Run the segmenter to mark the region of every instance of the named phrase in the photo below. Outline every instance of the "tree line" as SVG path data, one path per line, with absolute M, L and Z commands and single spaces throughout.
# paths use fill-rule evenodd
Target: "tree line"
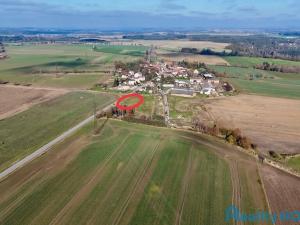
M 4 46 L 2 42 L 0 42 L 0 59 L 3 58 L 7 57 L 6 51 Z
M 262 64 L 257 64 L 259 65 L 254 66 L 254 68 L 263 70 L 279 72 L 286 73 L 300 73 L 300 68 L 299 66 L 281 65 L 271 64 L 267 62 L 263 62 Z

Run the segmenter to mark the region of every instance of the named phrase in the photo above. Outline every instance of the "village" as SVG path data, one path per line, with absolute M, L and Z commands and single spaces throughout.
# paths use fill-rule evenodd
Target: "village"
M 179 65 L 175 63 L 170 63 L 160 62 L 154 63 L 144 62 L 139 65 L 139 71 L 130 70 L 122 68 L 116 68 L 115 77 L 116 75 L 114 89 L 120 91 L 125 91 L 146 92 L 151 94 L 157 90 L 163 90 L 166 94 L 177 95 L 188 97 L 194 97 L 197 93 L 209 96 L 219 96 L 226 91 L 226 85 L 230 84 L 222 82 L 212 73 L 204 72 L 196 69 L 192 70 Z

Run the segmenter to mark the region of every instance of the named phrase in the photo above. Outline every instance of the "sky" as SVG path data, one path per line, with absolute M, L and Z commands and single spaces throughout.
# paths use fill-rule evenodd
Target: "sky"
M 282 29 L 300 29 L 300 0 L 0 0 L 0 27 L 25 27 L 48 28 L 68 28 L 91 29 L 109 30 L 152 29 L 195 29 L 263 29 L 268 28 L 273 29 L 277 28 Z

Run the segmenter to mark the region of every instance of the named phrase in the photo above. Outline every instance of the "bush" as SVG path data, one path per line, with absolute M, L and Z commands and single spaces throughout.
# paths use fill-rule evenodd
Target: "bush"
M 282 156 L 274 151 L 270 150 L 272 151 L 269 151 L 269 155 L 274 159 L 281 159 L 282 157 Z
M 249 149 L 251 146 L 250 140 L 246 137 L 239 136 L 237 140 L 236 141 L 238 146 L 243 147 L 241 148 Z
M 164 127 L 166 126 L 164 122 L 165 121 L 161 121 L 157 120 L 144 119 L 145 117 L 136 118 L 134 117 L 124 117 L 121 119 L 128 122 L 139 123 L 145 124 L 147 125 L 151 125 L 155 126 Z

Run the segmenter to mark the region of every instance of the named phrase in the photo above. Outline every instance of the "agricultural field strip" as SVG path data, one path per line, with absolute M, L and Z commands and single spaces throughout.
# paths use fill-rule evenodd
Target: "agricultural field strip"
M 94 115 L 92 115 L 75 126 L 66 131 L 62 134 L 56 138 L 40 148 L 35 151 L 21 160 L 15 163 L 0 173 L 0 180 L 1 180 L 18 169 L 47 152 L 48 151 L 55 145 L 63 141 L 63 140 L 71 135 L 87 124 L 94 120 Z M 105 110 L 109 107 L 112 102 L 110 102 L 109 105 L 102 109 Z
M 35 170 L 30 173 L 26 173 L 28 170 L 22 171 L 18 170 L 18 173 L 22 173 L 22 179 L 17 181 L 21 183 L 24 182 L 22 186 L 19 186 L 19 184 L 10 185 L 11 187 L 8 194 L 5 198 L 1 198 L 1 204 L 10 206 L 5 209 L 0 208 L 1 213 L 0 216 L 0 221 L 14 208 L 18 205 L 32 193 L 35 189 L 38 186 L 45 182 L 46 178 L 43 174 L 43 170 L 41 170 L 38 166 Z M 72 156 L 72 152 L 61 152 L 58 158 L 62 161 L 64 160 L 66 155 L 71 156 L 69 159 L 71 162 L 79 152 L 80 149 L 89 143 L 87 141 L 82 143 L 85 138 L 79 138 L 74 141 L 75 136 L 68 140 L 67 141 L 67 145 L 66 149 L 68 150 L 72 149 L 77 148 L 77 154 L 73 155 Z M 42 163 L 44 167 L 47 163 L 50 164 L 53 159 L 57 159 L 57 157 L 52 157 L 55 156 L 55 149 L 53 153 L 50 157 L 50 160 Z M 59 166 L 55 165 L 55 170 L 54 174 L 57 174 L 61 169 L 65 168 L 66 164 L 65 162 L 63 166 Z M 11 202 L 9 198 L 14 195 L 19 196 Z M 25 190 L 21 196 L 16 194 L 21 190 Z M 46 161 L 46 157 L 41 160 Z M 59 144 L 56 149 L 61 147 Z M 43 178 L 39 180 L 37 179 L 43 177 Z M 35 163 L 38 165 L 40 162 Z M 60 143 L 63 144 L 65 143 Z
M 234 161 L 231 163 L 229 163 L 230 167 L 231 175 L 231 179 L 233 192 L 232 197 L 232 204 L 236 206 L 237 208 L 241 209 L 241 188 L 239 176 L 238 169 L 238 164 L 236 160 L 232 159 Z M 243 222 L 241 221 L 235 221 L 235 224 L 238 225 L 243 225 Z
M 11 202 L 9 202 L 8 207 L 7 207 L 3 209 L 1 207 L 0 221 L 2 221 L 7 215 L 13 211 L 13 209 L 23 202 L 28 196 L 32 194 L 32 193 L 38 185 L 41 185 L 45 180 L 43 179 L 41 179 L 34 184 L 35 185 L 29 185 L 31 184 L 29 180 L 27 185 L 26 183 L 24 189 L 28 188 L 27 189 L 21 196 L 16 198 L 16 199 Z M 34 180 L 33 176 L 31 179 Z M 8 196 L 7 198 L 9 198 Z
M 117 225 L 119 224 L 127 209 L 130 202 L 136 194 L 137 191 L 139 187 L 139 185 L 145 177 L 145 176 L 152 164 L 157 151 L 158 151 L 161 140 L 159 140 L 157 144 L 154 147 L 152 151 L 148 161 L 147 161 L 141 174 L 136 181 L 133 189 L 121 207 L 121 209 L 118 216 L 117 216 L 113 222 L 113 225 Z
M 72 221 L 77 221 L 80 225 L 80 221 L 89 224 L 97 224 L 101 222 L 97 221 L 101 218 L 101 221 L 105 220 L 105 224 L 112 224 L 113 221 L 110 222 L 106 221 L 108 219 L 113 220 L 118 216 L 123 208 L 113 208 L 108 206 L 108 204 L 113 204 L 112 199 L 118 199 L 118 205 L 122 206 L 126 203 L 128 196 L 131 196 L 131 192 L 135 189 L 135 185 L 137 184 L 136 179 L 143 180 L 145 166 L 152 161 L 151 153 L 152 155 L 157 150 L 152 146 L 153 142 L 149 142 L 145 145 L 142 145 L 142 136 L 139 135 L 139 141 L 136 143 L 134 148 L 130 143 L 134 143 L 135 138 L 133 133 L 129 129 L 129 139 L 125 140 L 127 142 L 122 144 L 123 149 L 119 151 L 109 163 L 109 164 L 101 176 L 104 177 L 94 183 L 93 187 L 80 204 L 76 203 L 76 207 L 80 206 L 75 212 L 73 209 L 73 213 L 86 215 L 82 218 L 81 216 L 79 222 L 70 215 L 71 211 L 67 212 L 69 216 L 62 219 L 72 218 L 70 223 L 72 224 Z M 116 168 L 123 168 L 117 173 L 110 174 L 112 173 L 108 171 L 116 170 L 115 165 L 119 165 Z M 89 207 L 93 207 L 94 209 L 93 213 L 85 211 Z M 110 137 L 106 137 L 104 141 L 109 142 L 114 141 Z M 99 200 L 96 203 L 93 196 L 96 194 Z M 119 136 L 121 142 L 124 140 L 124 136 Z M 139 151 L 135 151 L 138 147 Z M 147 150 L 152 149 L 151 152 Z M 122 167 L 123 164 L 126 167 Z
M 101 206 L 104 206 L 110 203 L 113 198 L 118 198 L 118 205 L 121 207 L 111 208 L 107 208 L 101 210 L 101 208 L 97 212 L 102 213 L 100 214 L 104 216 L 100 220 L 109 220 L 105 222 L 108 224 L 113 224 L 116 222 L 116 218 L 120 218 L 122 210 L 126 210 L 126 202 L 130 197 L 132 193 L 135 189 L 138 180 L 143 180 L 144 173 L 145 167 L 150 162 L 152 158 L 151 156 L 155 150 L 150 142 L 143 145 L 141 141 L 138 141 L 134 149 L 139 149 L 139 151 L 132 151 L 132 147 L 128 148 L 128 143 L 135 139 L 135 134 L 130 134 L 130 140 L 127 141 L 121 153 L 120 152 L 116 158 L 116 161 L 121 156 L 122 152 L 130 152 L 129 156 L 125 161 L 125 167 L 108 181 L 105 186 L 109 188 L 105 195 L 101 200 Z M 95 224 L 99 223 L 99 215 L 98 213 L 94 213 L 94 215 L 89 218 L 87 224 Z M 128 179 L 124 182 L 124 177 L 125 175 Z M 109 218 L 107 218 L 107 214 L 111 214 Z M 151 151 L 146 151 L 151 147 Z M 99 182 L 97 185 L 98 186 L 102 185 Z
M 136 145 L 140 151 L 134 151 L 129 157 L 125 167 L 124 167 L 120 173 L 116 174 L 106 185 L 109 186 L 109 191 L 105 193 L 105 196 L 101 200 L 101 205 L 106 205 L 106 202 L 109 202 L 111 197 L 117 195 L 122 194 L 119 199 L 120 207 L 115 208 L 111 214 L 113 215 L 113 220 L 110 224 L 115 224 L 116 220 L 120 218 L 123 210 L 126 210 L 126 201 L 131 197 L 132 193 L 135 189 L 137 182 L 143 179 L 145 168 L 151 160 L 152 157 L 150 155 L 154 152 L 155 148 L 152 147 L 152 151 L 150 154 L 146 151 L 150 145 L 148 144 L 141 146 L 141 142 Z M 97 224 L 97 214 L 95 214 L 91 217 L 90 217 L 87 223 L 90 224 Z M 131 181 L 127 183 L 122 185 L 122 178 L 126 175 L 132 179 Z M 141 152 L 145 158 L 140 160 L 138 160 Z M 123 152 L 127 150 L 126 143 L 130 142 L 128 140 L 125 144 L 124 148 L 122 150 Z M 133 132 L 130 136 L 131 141 L 134 137 Z M 118 156 L 115 158 L 118 159 Z
M 108 166 L 109 163 L 113 158 L 115 156 L 121 151 L 123 146 L 130 136 L 130 132 L 119 144 L 117 148 L 107 156 L 102 165 L 100 165 L 99 169 L 98 167 L 92 176 L 88 178 L 86 183 L 75 195 L 59 213 L 51 222 L 49 225 L 59 224 L 64 220 L 62 219 L 66 218 L 69 213 L 71 213 L 73 206 L 77 204 L 80 204 L 88 194 L 95 186 L 99 181 L 102 178 L 104 169 Z
M 237 172 L 239 171 L 238 164 L 238 158 L 236 158 L 238 154 L 243 154 L 244 156 L 248 156 L 252 157 L 247 159 L 247 162 L 250 163 L 258 169 L 259 169 L 255 160 L 257 158 L 253 155 L 242 150 L 238 150 L 240 148 L 235 148 L 236 150 L 232 151 L 233 155 L 227 155 L 227 153 L 224 153 L 224 149 L 210 143 L 202 140 L 196 139 L 193 137 L 186 136 L 186 135 L 179 134 L 177 135 L 186 139 L 194 141 L 206 146 L 213 150 L 212 152 L 217 155 L 221 157 L 223 156 L 224 158 L 228 163 L 230 167 L 232 183 L 233 192 L 232 199 L 232 204 L 235 204 L 237 207 L 242 208 L 241 201 L 241 191 L 242 193 L 241 187 L 240 174 Z M 268 164 L 272 169 L 276 169 L 278 168 L 272 166 Z M 264 197 L 267 199 L 267 196 Z
M 190 175 L 192 167 L 192 150 L 189 151 L 188 165 L 182 182 L 182 187 L 183 187 L 180 195 L 180 199 L 177 211 L 179 212 L 175 214 L 177 215 L 176 216 L 175 225 L 180 225 L 182 221 L 182 217 L 184 205 L 185 205 L 186 197 L 188 189 L 188 187 L 190 184 L 190 179 L 191 179 Z M 194 148 L 193 144 L 191 148 Z

